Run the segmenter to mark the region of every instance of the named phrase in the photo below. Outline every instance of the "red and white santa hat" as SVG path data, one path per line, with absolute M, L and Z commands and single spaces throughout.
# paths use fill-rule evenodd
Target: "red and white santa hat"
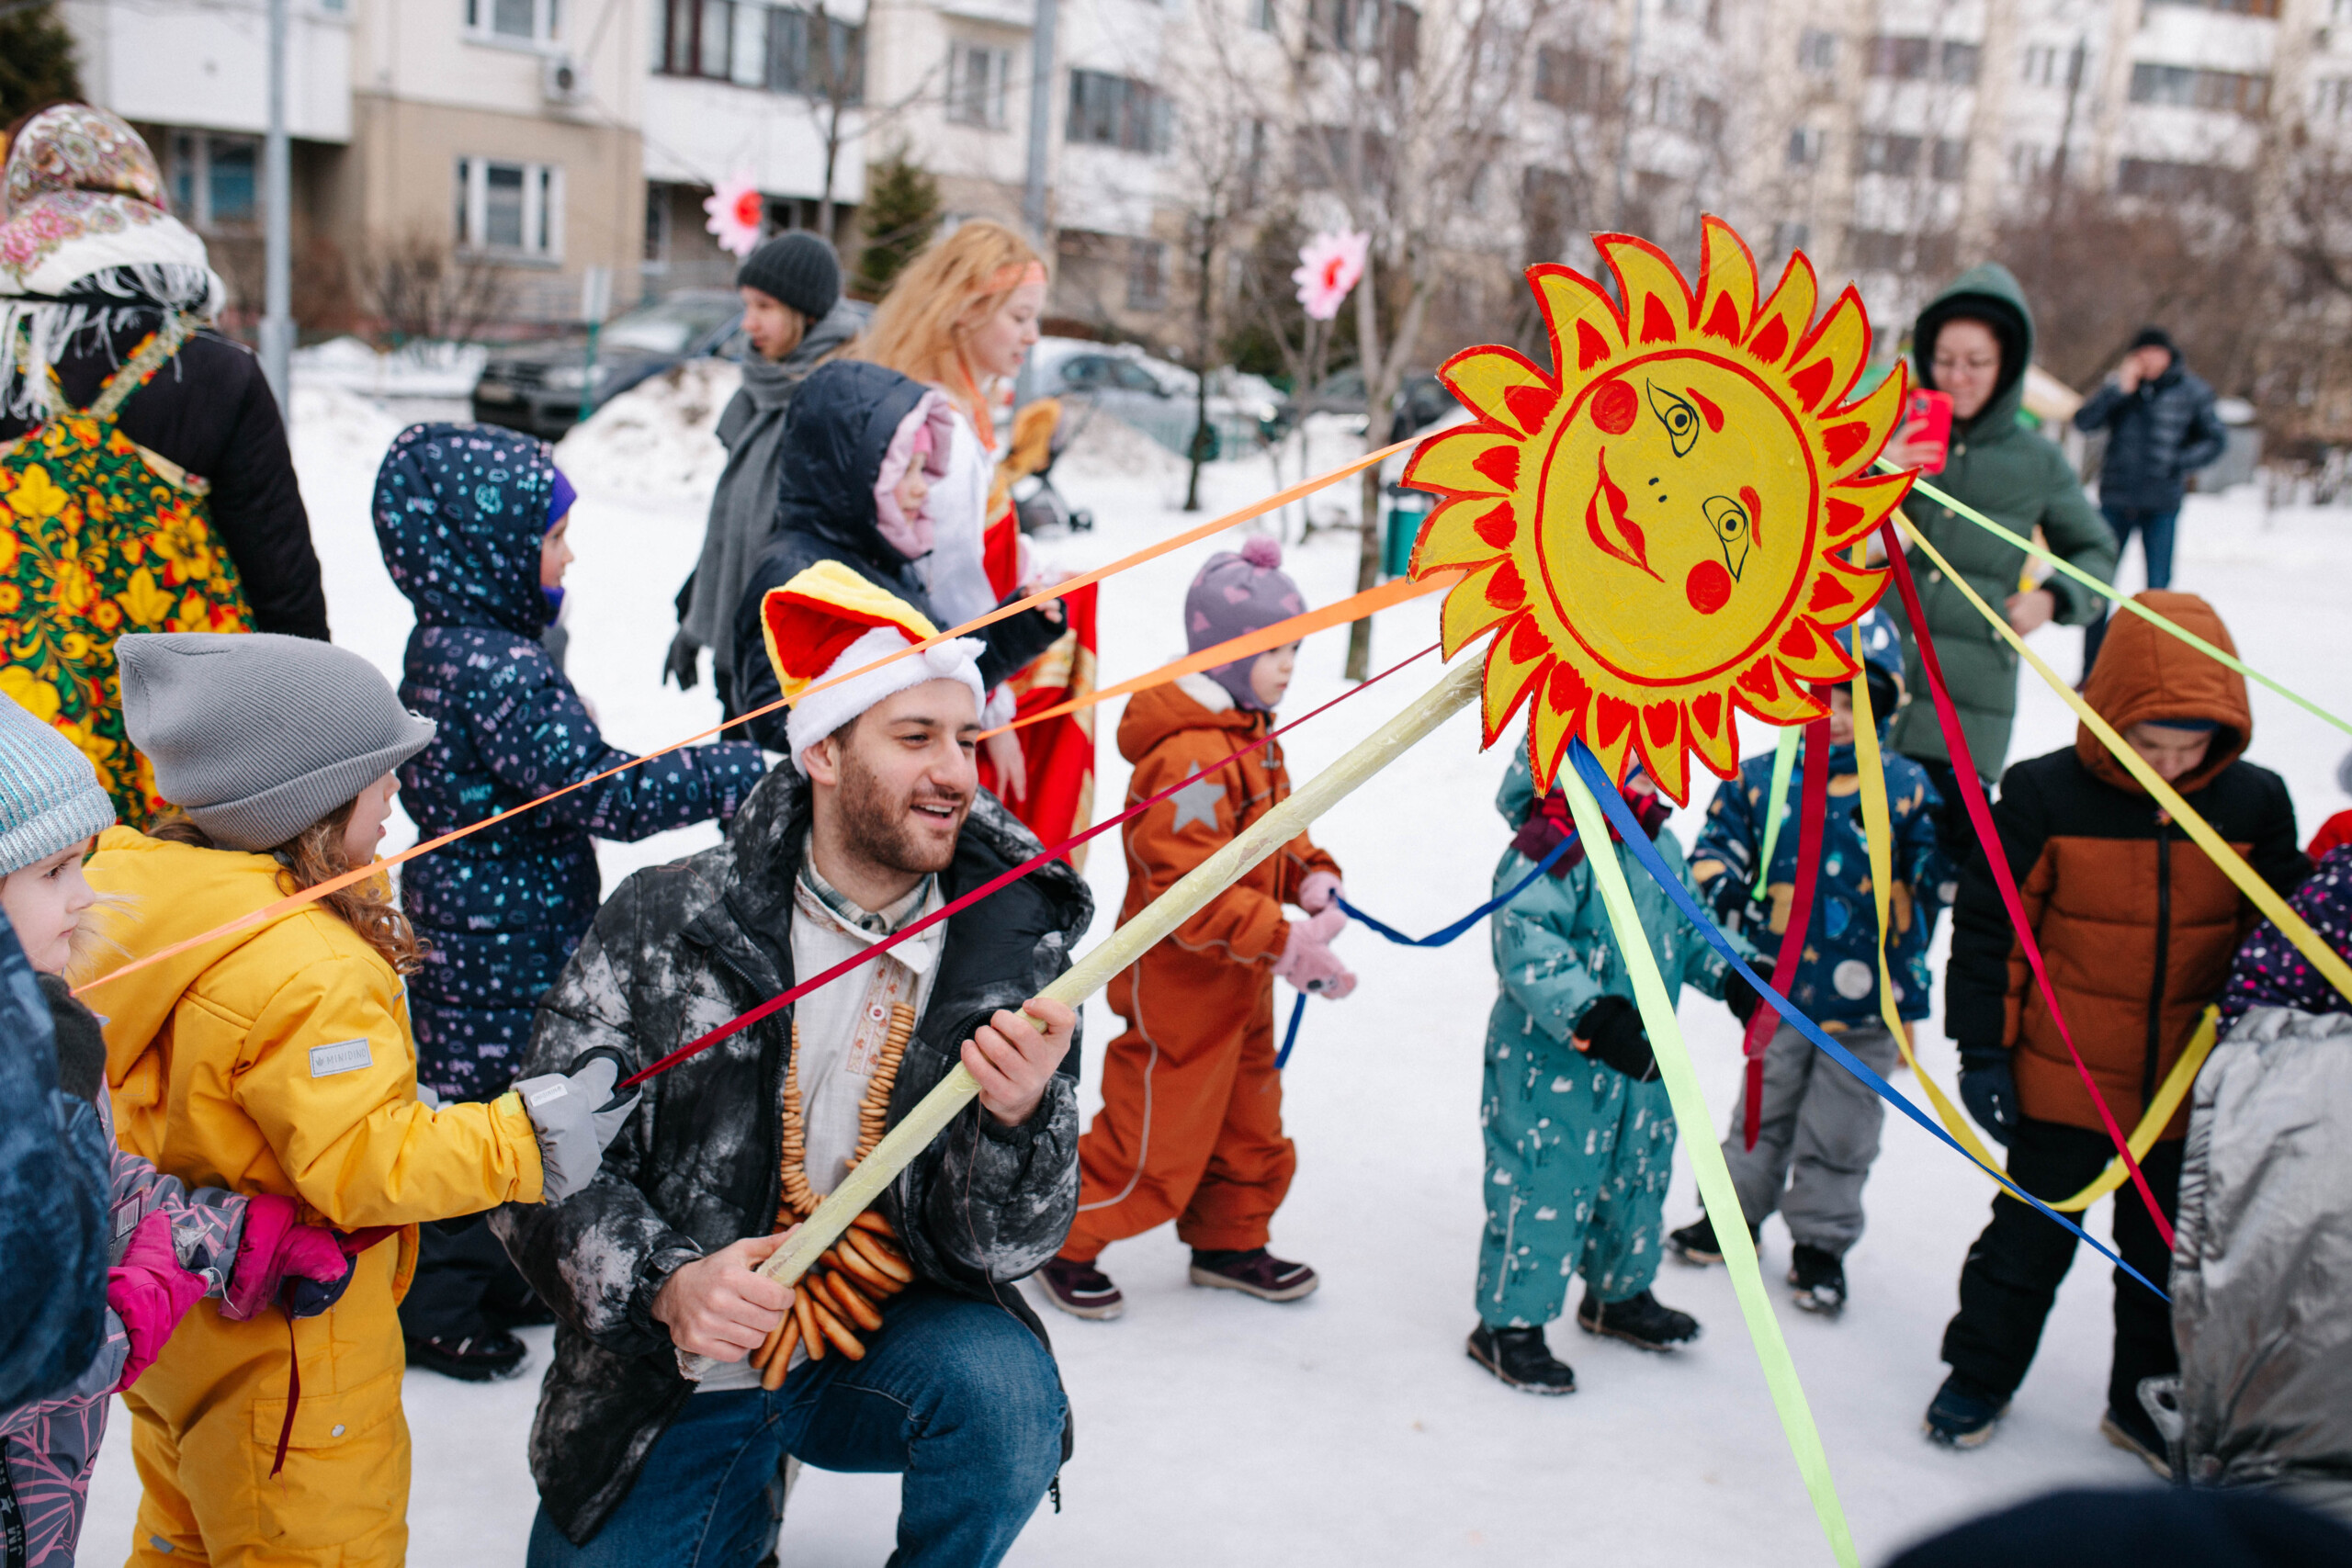
M 766 649 L 790 708 L 786 725 L 793 762 L 806 775 L 804 755 L 810 747 L 898 692 L 937 680 L 960 680 L 972 693 L 976 714 L 988 699 L 976 662 L 985 644 L 976 637 L 952 638 L 915 651 L 916 646 L 939 636 L 936 626 L 914 608 L 839 562 L 828 560 L 813 565 L 763 597 L 762 616 Z

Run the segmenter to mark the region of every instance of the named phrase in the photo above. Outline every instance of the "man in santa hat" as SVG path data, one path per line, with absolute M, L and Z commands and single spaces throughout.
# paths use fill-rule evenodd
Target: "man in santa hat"
M 998 1562 L 1051 1484 L 1068 1450 L 1067 1404 L 1041 1326 L 1013 1282 L 1055 1255 L 1078 1200 L 1075 1012 L 1035 995 L 1062 970 L 1092 910 L 1085 884 L 1057 860 L 647 1081 L 648 1113 L 633 1119 L 592 1186 L 561 1203 L 498 1212 L 493 1225 L 560 1323 L 529 1454 L 542 1499 L 527 1556 L 532 1566 L 668 1561 L 698 1540 L 697 1562 L 751 1568 L 775 1547 L 788 1458 L 825 1470 L 904 1472 L 896 1563 L 967 1565 Z M 973 638 L 912 649 L 937 634 L 913 608 L 831 561 L 765 595 L 767 649 L 788 698 L 791 757 L 753 790 L 718 848 L 633 875 L 615 893 L 539 1010 L 526 1076 L 608 1044 L 641 1066 L 870 947 L 1038 852 L 1037 840 L 976 783 L 974 752 L 983 696 Z M 790 1291 L 754 1271 L 856 1160 L 960 1061 L 980 1081 L 979 1096 L 891 1183 L 833 1264 Z M 696 1382 L 684 1375 L 690 1354 L 718 1363 Z

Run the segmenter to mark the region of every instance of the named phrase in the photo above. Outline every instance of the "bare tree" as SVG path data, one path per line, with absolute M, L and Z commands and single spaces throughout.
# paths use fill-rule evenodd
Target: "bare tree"
M 363 303 L 395 348 L 413 342 L 466 342 L 480 338 L 485 327 L 507 315 L 511 301 L 511 277 L 506 269 L 479 254 L 452 249 L 446 238 L 422 228 L 370 238 L 354 266 Z
M 774 70 L 788 78 L 777 85 L 801 96 L 822 149 L 820 231 L 829 243 L 837 243 L 836 184 L 841 158 L 851 145 L 878 130 L 895 125 L 907 110 L 940 93 L 945 65 L 936 61 L 904 91 L 885 102 L 867 102 L 866 42 L 876 6 L 869 8 L 863 23 L 832 15 L 827 0 L 817 0 L 805 9 L 774 8 L 769 13 L 771 28 L 792 28 L 796 32 L 771 45 Z

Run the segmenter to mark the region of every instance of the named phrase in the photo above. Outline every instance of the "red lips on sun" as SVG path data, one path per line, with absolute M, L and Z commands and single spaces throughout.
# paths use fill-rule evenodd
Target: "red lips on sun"
M 1626 494 L 1608 475 L 1605 446 L 1599 453 L 1597 483 L 1587 508 L 1588 533 L 1597 548 L 1657 580 L 1659 576 L 1647 561 L 1645 535 L 1630 515 Z M 1622 379 L 1611 379 L 1594 390 L 1591 408 L 1593 422 L 1604 433 L 1614 435 L 1628 433 L 1639 415 L 1640 400 L 1631 387 Z M 1685 581 L 1685 595 L 1694 612 L 1711 616 L 1728 604 L 1733 586 L 1732 575 L 1720 561 L 1706 558 L 1692 567 Z

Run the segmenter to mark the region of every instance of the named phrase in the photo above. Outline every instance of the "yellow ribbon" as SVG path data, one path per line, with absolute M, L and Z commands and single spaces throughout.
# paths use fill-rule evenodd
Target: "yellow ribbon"
M 2033 650 L 2003 616 L 1992 610 L 1916 526 L 1904 517 L 1903 529 L 2012 648 L 2032 668 L 2167 814 L 2301 953 L 2346 999 L 2352 999 L 2352 969 L 2264 879 L 2194 809 L 2123 740 L 2120 734 Z
M 2201 1067 L 2217 1043 L 2218 1007 L 2208 1009 L 2192 1038 L 2128 1140 L 2133 1158 L 2143 1161 L 2187 1097 Z M 2120 1188 L 2129 1178 L 2128 1168 L 2120 1156 L 2112 1158 L 2100 1176 L 2071 1198 L 2049 1203 L 2052 1209 L 2077 1213 Z
M 1741 1207 L 1724 1159 L 1712 1132 L 1713 1122 L 1651 946 L 1635 909 L 1618 854 L 1610 852 L 1588 856 L 1679 1126 L 1692 1134 L 1683 1139 L 1707 1213 L 1737 1215 Z M 1770 1393 L 1815 1510 L 1840 1568 L 1859 1568 L 1859 1559 L 1829 1470 L 1824 1447 L 1770 1299 L 1748 1231 L 1743 1224 L 1718 1226 L 1719 1244 Z M 1573 766 L 1563 766 L 1558 774 L 1583 843 L 1608 846 L 1610 829 L 1601 808 Z

